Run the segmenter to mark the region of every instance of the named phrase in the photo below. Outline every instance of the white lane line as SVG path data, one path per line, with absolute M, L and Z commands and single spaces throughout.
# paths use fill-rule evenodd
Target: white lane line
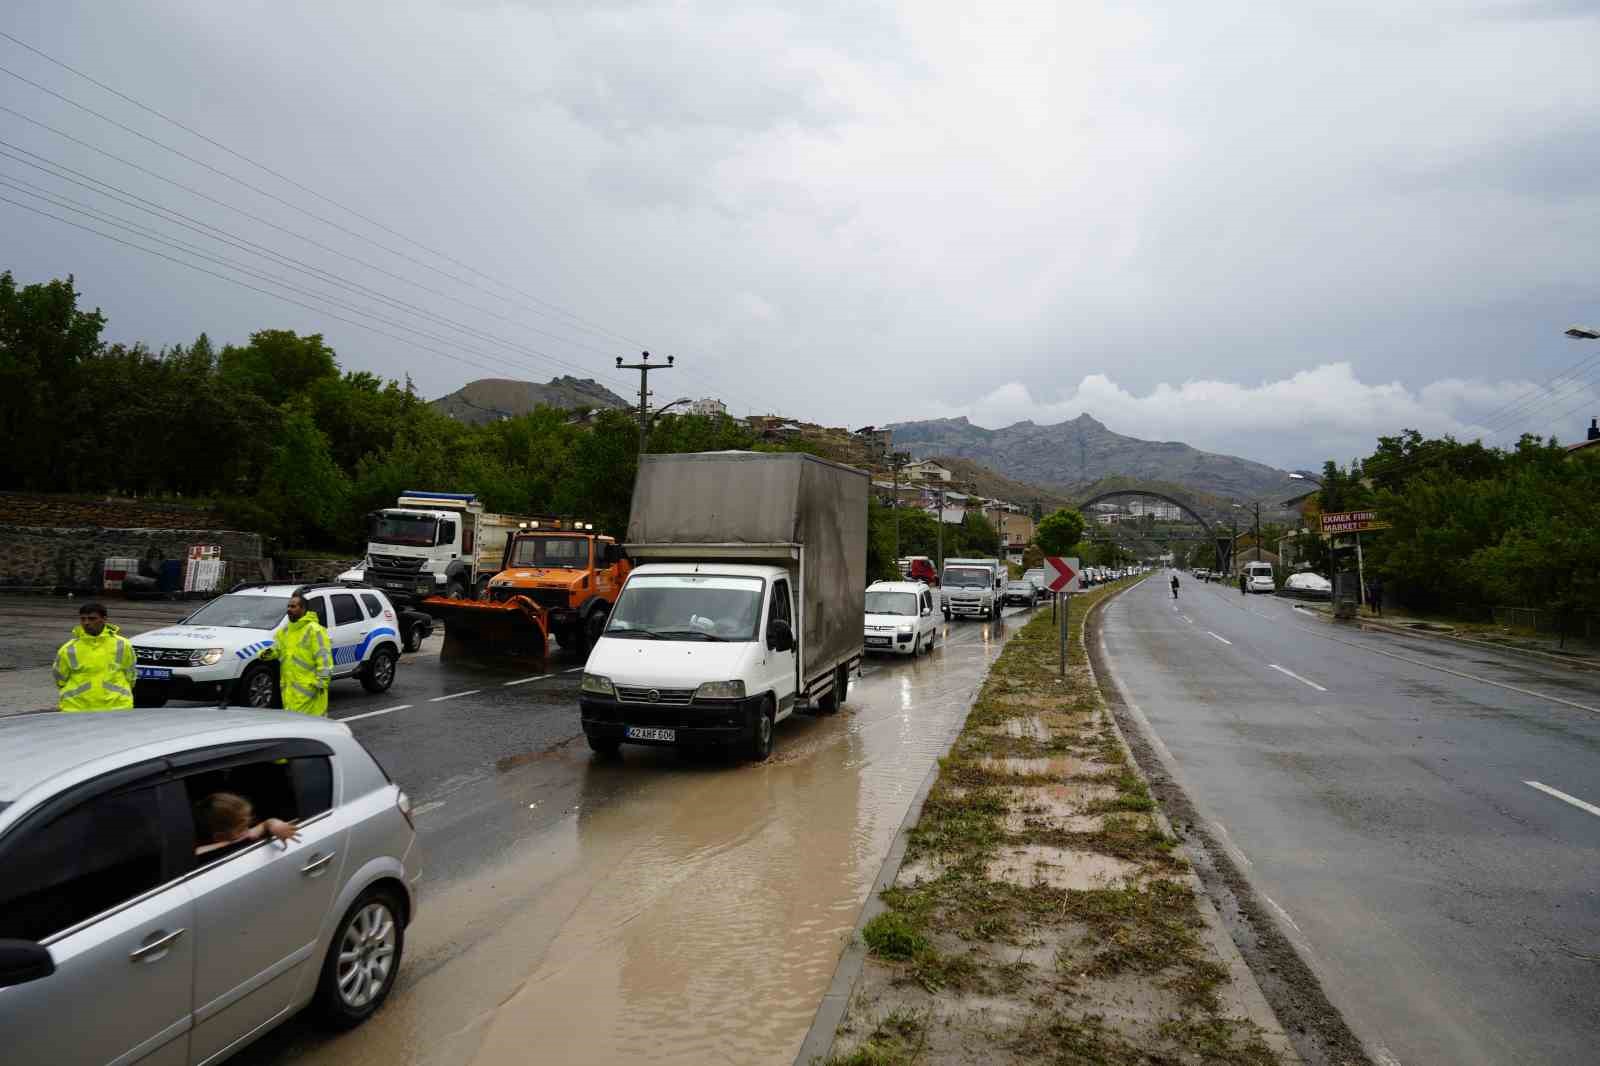
M 1263 892 L 1263 897 L 1283 918 L 1298 933 L 1304 934 L 1303 932 L 1287 911 L 1269 896 L 1267 896 Z
M 579 672 L 585 669 L 585 665 L 576 667 L 561 671 L 562 673 L 566 673 Z
M 1193 624 L 1193 619 L 1185 615 L 1179 615 L 1185 623 Z
M 383 709 L 345 717 L 337 719 L 337 721 L 348 722 L 393 713 L 393 712 L 410 708 L 413 705 L 407 704 L 403 704 Z
M 412 810 L 413 817 L 419 817 L 432 811 L 441 808 L 446 805 L 445 801 L 434 801 L 420 804 Z
M 1531 780 L 1523 782 L 1529 786 L 1596 816 L 1600 816 L 1600 808 L 1540 782 Z
M 545 679 L 552 675 L 546 674 L 504 682 L 503 685 L 507 687 L 520 685 Z
M 1328 691 L 1325 687 L 1320 685 L 1285 668 L 1275 664 L 1269 664 L 1270 668 L 1278 671 L 1320 692 L 1324 692 Z
M 483 690 L 468 690 L 466 691 L 444 695 L 432 698 L 428 702 L 440 702 L 477 694 Z
M 1231 641 L 1211 631 L 1207 631 L 1208 635 L 1226 645 L 1232 645 Z

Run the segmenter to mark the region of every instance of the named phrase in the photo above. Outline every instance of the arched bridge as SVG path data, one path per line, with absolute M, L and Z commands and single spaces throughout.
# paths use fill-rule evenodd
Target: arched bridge
M 1212 524 L 1197 508 L 1194 502 L 1165 492 L 1139 488 L 1126 488 L 1101 492 L 1076 504 L 1077 508 L 1084 515 L 1086 520 L 1093 520 L 1089 510 L 1093 505 L 1111 499 L 1131 497 L 1145 497 L 1157 499 L 1177 507 L 1199 524 L 1210 534 L 1215 534 Z

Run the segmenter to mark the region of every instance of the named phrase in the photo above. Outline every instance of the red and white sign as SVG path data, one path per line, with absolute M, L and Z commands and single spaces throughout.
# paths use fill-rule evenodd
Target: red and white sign
M 1047 586 L 1051 592 L 1075 592 L 1079 590 L 1079 562 L 1078 558 L 1045 557 L 1043 561 L 1046 569 L 1046 577 L 1051 578 Z M 1054 570 L 1054 577 L 1050 576 Z

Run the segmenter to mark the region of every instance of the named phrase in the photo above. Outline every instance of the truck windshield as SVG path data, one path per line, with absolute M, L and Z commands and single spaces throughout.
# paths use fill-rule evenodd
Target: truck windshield
M 866 592 L 865 613 L 869 614 L 914 616 L 918 614 L 917 599 L 916 594 L 907 592 L 870 591 Z
M 273 628 L 284 616 L 289 596 L 227 594 L 210 601 L 185 620 L 184 624 L 269 630 Z
M 964 588 L 986 588 L 991 586 L 992 578 L 988 570 L 977 568 L 966 567 L 962 568 L 946 568 L 941 584 L 947 587 Z
M 611 613 L 605 636 L 638 639 L 750 642 L 756 640 L 764 583 L 760 578 L 705 575 L 661 575 L 635 575 L 627 584 Z
M 536 568 L 543 567 L 585 569 L 588 565 L 588 538 L 568 536 L 533 536 L 517 538 L 509 566 Z
M 438 520 L 432 517 L 384 512 L 374 522 L 370 539 L 374 543 L 421 547 L 431 547 L 435 545 L 438 524 Z

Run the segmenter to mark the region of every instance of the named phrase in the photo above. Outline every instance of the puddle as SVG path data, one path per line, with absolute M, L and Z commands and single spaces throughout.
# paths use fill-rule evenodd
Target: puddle
M 555 759 L 511 745 L 496 769 L 461 786 L 446 809 L 476 811 L 421 844 L 438 866 L 425 868 L 424 908 L 410 931 L 400 982 L 382 1014 L 334 1042 L 299 1040 L 280 1057 L 329 1066 L 469 1066 L 727 1062 L 791 1064 L 897 829 L 928 770 L 942 751 L 1001 641 L 975 631 L 932 664 L 890 663 L 852 684 L 847 713 L 818 719 L 802 715 L 778 725 L 775 759 L 758 765 L 678 759 L 673 752 L 626 747 L 620 761 L 590 760 L 578 741 Z M 902 876 L 938 876 L 936 865 L 903 869 Z
M 1037 758 L 1005 757 L 987 757 L 978 761 L 981 768 L 989 772 L 1014 776 L 1044 776 L 1062 780 L 1079 774 L 1098 772 L 1103 766 L 1090 760 L 1067 756 L 1054 756 Z
M 1052 733 L 1039 718 L 1030 716 L 1026 718 L 1016 718 L 1007 720 L 1000 729 L 1003 735 L 1014 738 L 1025 738 L 1046 742 L 1051 739 Z
M 1063 815 L 1040 811 L 1027 812 L 1013 809 L 1004 816 L 1003 823 L 1006 832 L 1019 835 L 1042 830 L 1055 830 L 1074 833 L 1088 833 L 1097 832 L 1104 828 L 1104 815 L 1067 814 Z
M 1113 887 L 1136 881 L 1141 868 L 1136 864 L 1101 854 L 1037 845 L 1006 847 L 986 866 L 985 874 L 989 879 L 1024 886 L 1040 884 L 1064 890 L 1086 890 Z

